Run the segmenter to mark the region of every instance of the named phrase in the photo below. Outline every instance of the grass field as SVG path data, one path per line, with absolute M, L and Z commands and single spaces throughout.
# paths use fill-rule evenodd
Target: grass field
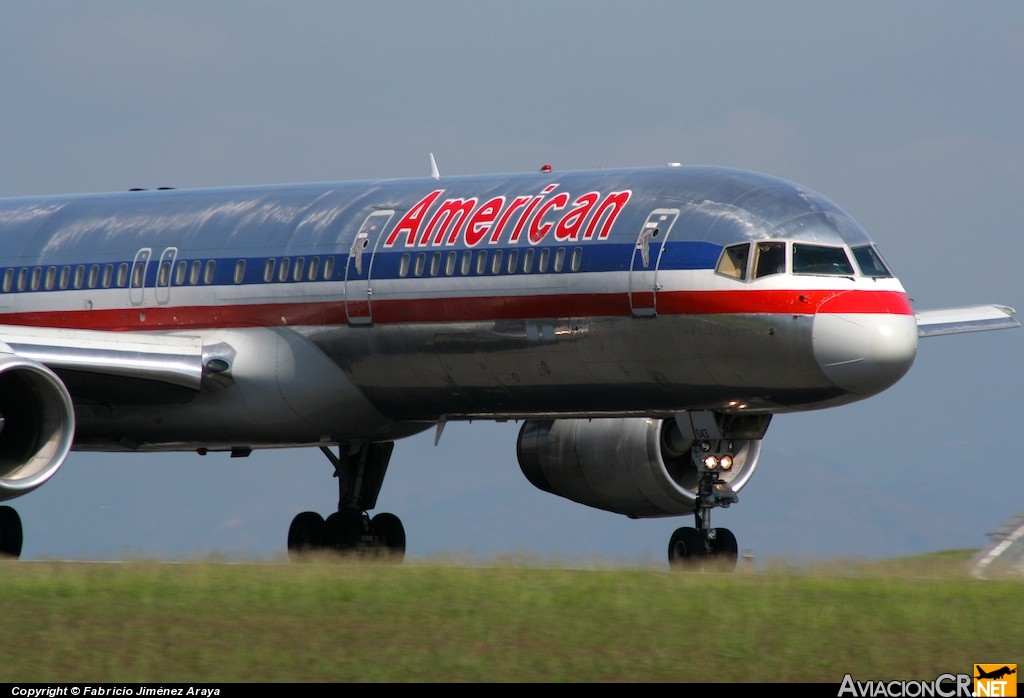
M 932 679 L 943 673 L 971 673 L 974 663 L 1024 663 L 1024 582 L 971 580 L 965 572 L 972 551 L 952 551 L 918 558 L 868 564 L 836 563 L 733 574 L 501 563 L 311 561 L 302 563 L 115 563 L 3 562 L 0 682 L 106 682 L 824 682 L 838 684 L 847 672 L 857 680 Z

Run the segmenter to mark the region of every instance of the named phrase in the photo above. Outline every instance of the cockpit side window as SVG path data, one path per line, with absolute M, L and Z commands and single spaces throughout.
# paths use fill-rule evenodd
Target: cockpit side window
M 794 243 L 793 249 L 793 270 L 794 274 L 854 276 L 854 270 L 844 248 Z
M 875 248 L 871 244 L 852 248 L 854 256 L 862 274 L 869 277 L 878 278 L 890 278 L 892 274 L 883 261 Z
M 759 242 L 755 243 L 754 278 L 759 278 L 774 274 L 784 273 L 786 269 L 786 242 Z
M 720 259 L 716 268 L 716 272 L 735 279 L 742 280 L 746 279 L 747 262 L 749 255 L 749 242 L 744 244 L 734 245 L 724 249 Z

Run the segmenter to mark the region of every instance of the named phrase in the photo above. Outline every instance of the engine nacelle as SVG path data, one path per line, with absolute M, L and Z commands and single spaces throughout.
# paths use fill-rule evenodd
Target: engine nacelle
M 531 483 L 540 489 L 592 507 L 626 515 L 632 518 L 650 518 L 693 514 L 699 475 L 693 456 L 704 447 L 716 452 L 728 453 L 733 456 L 733 467 L 719 476 L 735 493 L 742 489 L 755 470 L 760 455 L 761 439 L 769 418 L 760 419 L 755 438 L 729 438 L 730 429 L 722 429 L 722 439 L 696 441 L 693 430 L 681 431 L 678 424 L 688 420 L 666 420 L 650 418 L 603 418 L 589 419 L 529 420 L 522 425 L 517 445 L 518 459 L 522 470 Z M 736 434 L 751 436 L 751 428 L 735 429 Z
M 12 499 L 27 493 L 44 483 L 61 467 L 71 448 L 75 430 L 74 408 L 70 395 L 60 378 L 48 368 L 34 361 L 12 354 L 0 354 L 0 500 Z

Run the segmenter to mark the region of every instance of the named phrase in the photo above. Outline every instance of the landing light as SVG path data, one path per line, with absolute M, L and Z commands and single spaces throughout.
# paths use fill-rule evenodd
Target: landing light
M 734 460 L 733 456 L 727 454 L 722 456 L 718 456 L 714 454 L 707 454 L 702 461 L 705 471 L 713 471 L 719 469 L 726 471 L 731 470 L 734 464 Z

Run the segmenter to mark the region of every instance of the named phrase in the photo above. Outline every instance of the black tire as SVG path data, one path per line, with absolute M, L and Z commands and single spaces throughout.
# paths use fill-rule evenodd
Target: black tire
M 294 557 L 316 551 L 320 548 L 324 525 L 324 518 L 316 512 L 307 511 L 299 514 L 294 518 L 289 528 L 287 544 L 289 555 Z
M 400 519 L 396 515 L 389 513 L 381 513 L 374 516 L 371 520 L 371 530 L 390 555 L 397 560 L 403 560 L 406 546 L 406 534 Z
M 703 534 L 694 527 L 683 527 L 676 530 L 671 537 L 668 548 L 668 558 L 670 566 L 674 568 L 684 568 L 693 569 L 699 567 L 706 557 L 707 553 Z
M 0 506 L 0 556 L 9 557 L 16 559 L 20 557 L 23 544 L 23 529 L 20 517 L 16 510 L 8 506 Z
M 715 537 L 711 543 L 711 552 L 716 570 L 721 571 L 735 571 L 738 557 L 738 545 L 736 537 L 729 529 L 723 528 L 717 528 L 715 531 Z
M 322 545 L 325 550 L 337 552 L 350 552 L 358 547 L 362 534 L 362 520 L 359 514 L 335 512 L 328 516 L 324 523 L 322 538 Z

